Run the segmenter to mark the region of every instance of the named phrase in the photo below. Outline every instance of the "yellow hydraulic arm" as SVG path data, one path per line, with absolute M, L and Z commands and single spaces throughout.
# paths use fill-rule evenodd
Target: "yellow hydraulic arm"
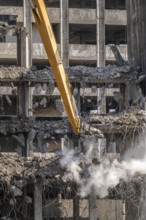
M 32 9 L 35 20 L 43 43 L 53 72 L 55 78 L 66 110 L 68 117 L 72 127 L 72 129 L 75 134 L 79 134 L 80 130 L 80 122 L 73 96 L 72 97 L 70 86 L 67 75 L 64 68 L 58 49 L 56 41 L 49 18 L 44 1 L 45 0 L 31 0 Z

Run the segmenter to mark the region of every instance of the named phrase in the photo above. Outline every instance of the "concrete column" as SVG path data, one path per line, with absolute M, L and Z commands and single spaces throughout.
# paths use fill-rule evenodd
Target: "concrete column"
M 141 66 L 142 70 L 145 71 L 146 69 L 146 61 L 145 63 L 146 57 L 146 40 L 145 42 L 146 34 L 146 16 L 145 11 L 146 5 L 146 1 L 142 0 L 128 0 L 126 1 L 127 13 L 127 33 L 128 53 L 128 61 L 133 65 L 137 65 Z
M 23 118 L 23 119 L 27 117 L 32 115 L 32 96 L 31 89 L 28 85 L 27 83 L 21 83 L 23 84 L 19 84 L 17 88 L 18 95 L 17 98 L 17 113 L 18 117 Z M 26 135 L 25 138 L 25 148 L 22 149 L 22 156 L 26 157 L 29 156 L 30 152 L 31 145 L 30 147 L 29 141 Z
M 40 183 L 35 183 L 34 190 L 34 220 L 43 220 L 42 211 L 42 184 Z
M 17 62 L 18 66 L 23 66 L 21 67 L 29 68 L 32 64 L 32 25 L 31 12 L 31 8 L 29 4 L 29 1 L 23 0 L 23 19 L 23 28 L 19 28 L 17 32 Z M 17 98 L 18 107 L 17 105 L 18 116 L 22 118 L 25 118 L 29 116 L 32 116 L 32 104 L 33 100 L 32 93 L 32 88 L 26 83 L 21 83 L 23 84 L 19 84 L 17 89 L 18 93 L 18 100 Z M 25 149 L 23 149 L 22 156 L 26 156 L 25 157 L 29 155 L 29 146 L 28 141 L 26 136 L 25 138 Z
M 29 4 L 29 1 L 23 0 L 24 17 L 24 21 L 23 24 L 24 28 L 20 28 L 18 31 L 17 40 L 17 61 L 18 65 L 23 67 L 28 68 L 32 65 L 32 25 L 31 12 L 31 8 Z M 31 87 L 26 86 L 26 84 L 20 84 L 22 85 L 18 86 L 18 115 L 24 117 L 31 116 L 32 114 L 32 110 L 31 112 L 32 106 L 32 91 Z
M 105 0 L 96 0 L 97 16 L 97 56 L 97 67 L 104 67 L 105 65 Z M 89 219 L 92 220 L 97 220 L 97 207 L 96 202 L 97 204 L 97 199 L 96 194 L 94 188 L 93 188 L 91 193 L 89 197 L 89 215 L 90 215 Z M 97 99 L 98 107 L 98 113 L 101 114 L 105 114 L 106 112 L 106 89 L 104 88 L 99 88 L 98 91 Z M 104 143 L 102 139 L 99 139 L 98 141 L 99 147 L 99 151 L 101 151 L 103 143 Z
M 105 65 L 105 0 L 96 0 L 97 16 L 97 50 L 97 67 L 104 67 Z M 104 114 L 106 113 L 106 89 L 104 88 L 99 88 L 98 91 L 98 104 L 99 102 L 98 109 L 98 113 L 101 114 L 101 113 Z
M 98 219 L 97 216 L 97 200 L 95 190 L 93 187 L 89 198 L 89 217 L 90 215 L 89 219 L 92 220 L 97 220 Z
M 75 220 L 79 220 L 80 218 L 80 198 L 77 196 L 75 196 L 73 200 L 73 219 Z
M 26 46 L 25 42 L 26 36 L 26 29 L 20 28 L 17 32 L 17 65 L 19 66 L 26 67 Z
M 61 40 L 60 38 L 61 48 L 61 57 L 63 61 L 64 67 L 68 67 L 69 65 L 69 15 L 68 0 L 60 0 L 60 7 L 61 15 L 60 32 L 61 32 L 60 36 Z
M 96 0 L 97 10 L 97 39 L 96 37 L 97 41 L 97 66 L 100 67 L 104 67 L 105 65 L 105 0 Z
M 26 35 L 24 43 L 25 45 L 25 50 L 24 52 L 26 57 L 26 61 L 25 65 L 27 65 L 24 67 L 29 68 L 32 64 L 32 14 L 31 10 L 32 10 L 31 8 L 28 0 L 23 0 L 23 8 L 24 18 L 23 25 L 26 29 Z
M 23 83 L 19 85 L 18 86 L 17 90 L 18 88 L 18 113 L 17 113 L 19 117 L 24 118 L 25 118 L 32 115 L 32 95 L 30 93 L 31 89 L 28 85 L 27 83 Z
M 97 109 L 98 107 L 98 114 L 106 114 L 106 100 L 107 90 L 104 86 L 103 88 L 98 88 L 97 102 L 98 104 Z
M 78 112 L 80 115 L 81 107 L 81 103 L 80 88 L 80 84 L 76 83 L 74 84 L 72 84 L 72 91 L 75 101 Z
M 23 25 L 26 29 L 26 34 L 24 42 L 25 46 L 25 50 L 24 52 L 25 56 L 24 61 L 25 59 L 25 67 L 28 68 L 31 66 L 32 66 L 32 10 L 30 6 L 30 4 L 28 0 L 23 0 L 24 18 Z M 33 100 L 32 93 L 32 89 L 31 87 L 27 87 L 26 89 L 28 106 L 27 112 L 28 110 L 28 116 L 32 116 L 32 104 Z
M 79 220 L 80 218 L 80 198 L 77 196 L 76 195 L 73 199 L 73 219 L 75 220 Z M 73 93 L 75 100 L 78 111 L 79 116 L 80 114 L 81 107 L 80 94 L 80 84 L 77 84 L 73 85 Z M 73 146 L 76 148 L 81 149 L 80 139 L 76 139 L 75 141 L 74 139 Z

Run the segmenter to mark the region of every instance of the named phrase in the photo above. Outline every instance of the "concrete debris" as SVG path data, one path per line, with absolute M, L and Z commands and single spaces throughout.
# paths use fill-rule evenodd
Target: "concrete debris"
M 113 97 L 115 101 L 119 103 L 120 102 L 122 102 L 124 98 L 122 93 L 115 91 L 113 93 L 114 96 Z
M 22 196 L 23 192 L 18 188 L 17 187 L 12 185 L 11 188 L 12 192 L 14 193 L 14 197 L 18 196 Z
M 121 66 L 126 64 L 126 63 L 120 53 L 119 50 L 115 44 L 109 44 L 109 46 L 111 49 L 116 59 L 117 64 Z
M 48 151 L 48 146 L 49 148 L 48 142 L 50 141 L 56 145 L 56 142 L 54 136 L 62 137 L 66 134 L 68 135 L 72 133 L 71 128 L 67 120 L 67 119 L 62 120 L 58 121 L 39 121 L 31 120 L 27 119 L 27 120 L 23 119 L 25 120 L 20 119 L 22 120 L 5 120 L 0 121 L 1 126 L 0 127 L 0 136 L 7 136 L 11 135 L 18 142 L 19 146 L 23 149 L 26 145 L 26 136 L 27 138 L 27 147 L 29 151 L 39 150 L 40 152 L 44 154 Z
M 108 115 L 104 116 L 100 115 L 94 115 L 89 117 L 89 124 L 93 125 L 92 124 L 92 123 L 97 125 L 102 125 L 106 126 L 107 125 L 112 127 L 117 125 L 121 125 L 137 127 L 142 127 L 146 125 L 146 112 L 142 110 L 133 109 L 129 109 L 131 110 L 114 115 Z
M 29 196 L 25 196 L 25 198 L 24 199 L 26 204 L 32 204 L 32 198 Z
M 96 86 L 92 86 L 91 89 L 93 93 L 96 93 L 97 91 L 97 87 Z
M 16 87 L 12 89 L 12 95 L 16 96 L 17 94 L 17 88 Z
M 9 79 L 15 79 L 21 77 L 24 73 L 25 75 L 27 71 L 26 68 L 13 66 L 0 66 L 0 79 L 6 79 L 4 78 Z
M 9 96 L 7 94 L 5 97 L 8 105 L 11 106 L 12 106 L 12 102 Z
M 65 119 L 58 121 L 37 121 L 32 119 L 16 120 L 12 119 L 14 120 L 10 120 L 0 121 L 1 126 L 0 127 L 0 134 L 1 136 L 5 136 L 11 134 L 15 135 L 22 134 L 26 134 L 32 131 L 33 129 L 37 134 L 39 133 L 43 133 L 48 138 L 52 138 L 50 137 L 56 134 L 59 134 L 58 131 L 59 129 L 60 134 L 65 135 L 66 134 L 71 132 L 68 120 L 66 119 Z M 31 134 L 30 136 L 32 137 L 33 135 Z
M 56 99 L 55 102 L 56 108 L 59 112 L 59 113 L 63 115 L 65 112 L 65 108 L 62 100 L 60 99 Z
M 62 136 L 66 135 L 70 135 L 72 132 L 70 125 L 67 119 L 64 118 L 63 120 L 55 121 L 40 121 L 32 119 L 14 120 L 4 120 L 6 121 L 1 120 L 0 123 L 1 124 L 0 129 L 0 136 L 14 135 L 14 137 L 18 136 L 17 137 L 18 142 L 21 142 L 22 147 L 24 144 L 24 136 L 22 139 L 21 135 L 27 134 L 29 138 L 28 137 L 29 143 L 33 148 L 33 143 L 37 136 L 40 137 L 38 136 L 45 137 L 42 139 L 49 140 L 53 140 L 53 137 L 57 135 Z M 82 129 L 81 133 L 82 135 L 93 134 L 102 138 L 103 136 L 104 130 L 107 126 L 111 128 L 117 129 L 117 125 L 126 126 L 133 126 L 133 129 L 137 128 L 141 128 L 145 126 L 146 124 L 146 112 L 142 110 L 132 109 L 125 112 L 124 112 L 114 115 L 116 114 L 108 115 L 102 115 L 94 114 L 86 116 L 86 118 L 82 118 Z
M 44 107 L 46 107 L 47 102 L 47 98 L 45 97 L 43 97 L 40 102 L 39 104 Z
M 1 22 L 0 20 L 0 28 L 3 29 L 7 30 L 8 29 L 17 29 L 17 26 L 15 25 L 10 25 L 6 22 Z
M 104 138 L 104 136 L 102 132 L 98 129 L 92 126 L 91 126 L 88 124 L 84 122 L 82 125 L 82 129 L 81 134 L 86 135 L 94 135 L 99 138 Z
M 34 139 L 36 135 L 37 132 L 36 131 L 33 127 L 28 134 L 27 140 L 29 147 L 30 150 L 33 150 L 33 145 Z
M 41 84 L 39 83 L 38 82 L 35 86 L 33 93 L 33 95 L 39 96 L 42 90 Z
M 39 104 L 37 101 L 33 104 L 33 109 L 36 110 L 34 109 L 38 108 Z
M 73 95 L 74 97 L 78 95 L 79 93 L 79 89 L 78 88 L 74 88 L 73 93 Z
M 80 66 L 70 67 L 67 71 L 69 75 L 69 78 L 80 78 L 87 77 L 87 79 L 89 78 L 102 80 L 105 79 L 105 80 L 112 79 L 129 79 L 129 80 L 133 79 L 137 76 L 138 72 L 136 69 L 131 66 L 127 65 L 121 66 L 111 65 L 109 65 L 103 68 L 99 67 L 92 67 Z
M 70 67 L 66 70 L 68 74 L 70 80 L 81 80 L 88 81 L 88 79 L 95 80 L 100 80 L 117 79 L 130 80 L 134 79 L 137 80 L 141 76 L 139 68 L 128 65 L 119 66 L 113 65 L 109 65 L 103 68 L 99 67 L 94 68 L 96 67 L 78 66 Z M 14 78 L 21 80 L 35 79 L 39 80 L 43 79 L 47 79 L 53 82 L 54 78 L 50 67 L 46 66 L 44 68 L 38 69 L 34 66 L 29 69 L 26 69 L 22 67 L 10 66 L 12 67 L 0 66 L 0 78 L 7 79 L 16 79 Z M 142 77 L 139 79 L 142 80 Z
M 47 83 L 43 83 L 42 86 L 42 90 L 45 91 L 47 90 Z
M 60 166 L 59 163 L 59 157 L 55 156 L 51 158 L 41 158 L 39 157 L 23 158 L 16 155 L 1 155 L 0 158 L 0 182 L 1 182 L 5 181 L 10 188 L 11 191 L 13 192 L 14 196 L 21 196 L 22 194 L 22 189 L 27 183 L 27 181 L 30 181 L 35 182 L 41 180 L 39 179 L 43 179 L 46 181 L 52 181 L 61 180 L 61 176 L 63 176 L 63 171 Z M 27 202 L 32 202 L 27 198 L 26 198 Z

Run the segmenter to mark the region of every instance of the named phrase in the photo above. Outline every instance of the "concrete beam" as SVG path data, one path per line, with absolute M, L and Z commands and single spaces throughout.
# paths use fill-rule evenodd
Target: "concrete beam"
M 113 10 L 106 9 L 105 12 L 105 24 L 108 25 L 127 25 L 127 23 L 126 10 L 117 10 L 113 9 Z
M 69 47 L 69 59 L 72 60 L 94 60 L 94 62 L 97 58 L 96 57 L 96 45 L 88 45 L 74 44 L 70 44 Z M 16 43 L 0 43 L 0 59 L 16 59 Z M 46 60 L 47 60 L 46 52 L 45 51 L 42 43 L 33 43 L 32 48 L 32 55 L 33 59 Z M 109 61 L 115 61 L 115 58 L 109 46 L 105 46 L 105 52 L 106 60 Z M 118 48 L 124 60 L 127 60 L 127 45 L 119 45 Z M 59 44 L 58 47 L 60 47 Z
M 23 23 L 23 7 L 12 7 L 0 6 L 0 14 L 7 14 L 14 15 L 18 15 L 17 22 L 22 23 Z M 48 8 L 47 11 L 48 9 L 49 16 L 52 23 L 60 23 L 60 12 L 59 8 Z M 32 18 L 32 22 L 35 22 L 33 16 Z
M 69 11 L 69 23 L 74 24 L 96 24 L 96 9 L 88 9 L 74 8 L 70 8 Z M 110 9 L 106 9 L 105 12 L 105 24 L 110 25 L 126 25 L 127 23 L 126 14 L 126 10 L 120 10 Z M 7 14 L 18 15 L 18 17 L 17 21 L 22 23 L 23 21 L 23 8 L 21 7 L 12 7 L 0 6 L 0 14 Z M 59 8 L 47 8 L 51 22 L 55 24 L 56 23 L 60 23 L 60 13 L 61 13 Z M 31 22 L 35 22 L 33 18 Z
M 75 9 L 71 8 L 69 10 L 69 23 L 72 24 L 96 24 L 96 9 L 89 9 L 87 10 L 88 9 L 73 8 Z

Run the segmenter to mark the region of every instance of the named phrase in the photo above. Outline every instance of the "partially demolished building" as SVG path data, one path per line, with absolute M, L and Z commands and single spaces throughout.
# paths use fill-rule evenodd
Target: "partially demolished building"
M 141 20 L 145 19 L 142 9 L 138 3 L 127 0 L 127 4 L 124 0 L 112 0 L 108 1 L 98 0 L 45 0 L 48 11 L 66 71 L 69 77 L 83 127 L 81 134 L 77 137 L 73 134 L 67 118 L 65 110 L 51 70 L 49 65 L 45 51 L 31 13 L 31 5 L 29 0 L 19 1 L 0 1 L 0 115 L 0 219 L 12 220 L 17 219 L 37 220 L 74 219 L 122 220 L 145 219 L 145 180 L 139 169 L 131 173 L 123 163 L 119 165 L 125 156 L 125 152 L 129 152 L 129 158 L 138 157 L 142 157 L 144 150 L 146 114 L 145 109 L 145 53 L 144 44 L 145 26 L 141 24 L 141 29 L 135 29 Z M 118 167 L 118 175 L 111 178 L 108 174 L 113 170 Z M 126 174 L 119 174 L 123 166 Z M 101 176 L 93 178 L 101 170 Z

